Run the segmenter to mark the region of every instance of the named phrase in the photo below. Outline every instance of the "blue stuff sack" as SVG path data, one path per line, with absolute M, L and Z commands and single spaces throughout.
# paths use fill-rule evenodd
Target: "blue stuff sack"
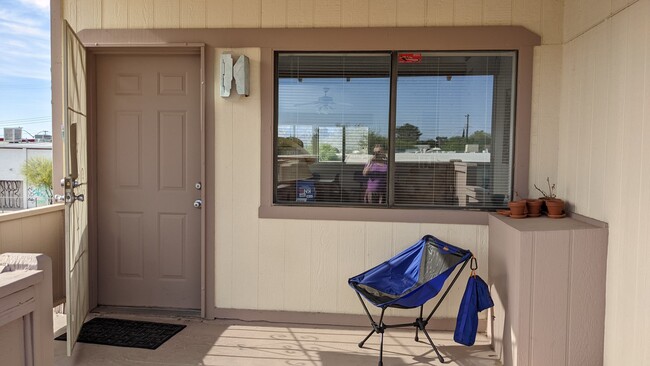
M 494 303 L 490 295 L 488 285 L 479 276 L 475 276 L 476 280 L 477 300 L 477 309 L 479 312 L 485 310 L 494 306 Z
M 478 310 L 477 287 L 477 282 L 474 276 L 470 276 L 467 283 L 465 291 L 460 304 L 454 335 L 454 341 L 467 346 L 471 346 L 474 344 L 476 336 L 478 324 Z
M 494 306 L 493 300 L 491 298 L 487 284 L 478 275 L 471 275 L 468 280 L 466 288 L 459 309 L 456 326 L 454 334 L 454 342 L 468 346 L 472 346 L 475 342 L 478 325 L 478 312 Z

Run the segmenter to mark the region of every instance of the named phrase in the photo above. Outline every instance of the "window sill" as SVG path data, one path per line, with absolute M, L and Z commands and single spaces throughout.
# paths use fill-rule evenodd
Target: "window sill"
M 399 209 L 332 207 L 304 207 L 272 205 L 262 205 L 259 209 L 259 218 L 272 219 L 293 219 L 316 220 L 359 221 L 390 222 L 427 223 L 475 225 L 487 225 L 489 212 L 485 211 L 452 210 L 448 209 Z

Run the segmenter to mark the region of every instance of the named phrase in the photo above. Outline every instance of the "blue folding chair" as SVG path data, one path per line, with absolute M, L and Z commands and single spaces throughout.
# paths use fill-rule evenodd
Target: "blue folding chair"
M 355 290 L 372 326 L 371 332 L 359 343 L 359 347 L 363 347 L 366 341 L 375 333 L 380 335 L 380 343 L 379 366 L 383 365 L 383 337 L 385 329 L 415 326 L 415 342 L 419 341 L 418 332 L 422 330 L 439 359 L 443 363 L 444 359 L 433 342 L 426 329 L 427 324 L 451 289 L 468 262 L 473 256 L 471 252 L 446 243 L 430 235 L 426 235 L 421 240 L 392 258 L 348 280 L 349 285 Z M 384 314 L 388 307 L 408 309 L 420 307 L 420 315 L 414 322 L 388 325 L 384 323 Z M 441 291 L 446 281 L 460 263 L 462 265 L 455 275 L 452 281 L 427 317 L 423 318 L 423 305 Z M 380 322 L 375 322 L 362 298 L 381 309 Z

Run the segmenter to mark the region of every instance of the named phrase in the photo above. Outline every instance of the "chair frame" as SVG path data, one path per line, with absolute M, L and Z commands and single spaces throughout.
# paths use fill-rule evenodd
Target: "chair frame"
M 375 333 L 380 334 L 380 345 L 378 366 L 383 366 L 383 351 L 384 333 L 386 329 L 406 327 L 415 327 L 415 341 L 419 343 L 419 331 L 423 332 L 432 348 L 437 355 L 440 362 L 444 364 L 444 359 L 432 340 L 426 329 L 428 323 L 443 301 L 446 297 L 453 286 L 468 263 L 474 257 L 470 257 L 465 260 L 461 267 L 453 278 L 451 282 L 434 307 L 427 317 L 423 319 L 423 309 L 424 305 L 420 305 L 420 316 L 410 323 L 390 324 L 384 323 L 384 317 L 386 309 L 391 305 L 381 307 L 381 314 L 378 322 L 375 321 L 362 297 L 358 291 L 355 291 L 370 321 L 372 328 L 370 332 L 357 346 L 363 348 L 366 341 Z

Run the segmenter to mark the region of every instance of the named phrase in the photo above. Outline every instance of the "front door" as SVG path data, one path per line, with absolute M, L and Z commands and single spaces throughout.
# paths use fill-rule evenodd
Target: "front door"
M 199 199 L 201 186 L 200 59 L 198 55 L 129 54 L 125 55 L 98 55 L 97 60 L 97 77 L 98 249 L 98 303 L 101 305 L 201 309 L 201 231 Z

